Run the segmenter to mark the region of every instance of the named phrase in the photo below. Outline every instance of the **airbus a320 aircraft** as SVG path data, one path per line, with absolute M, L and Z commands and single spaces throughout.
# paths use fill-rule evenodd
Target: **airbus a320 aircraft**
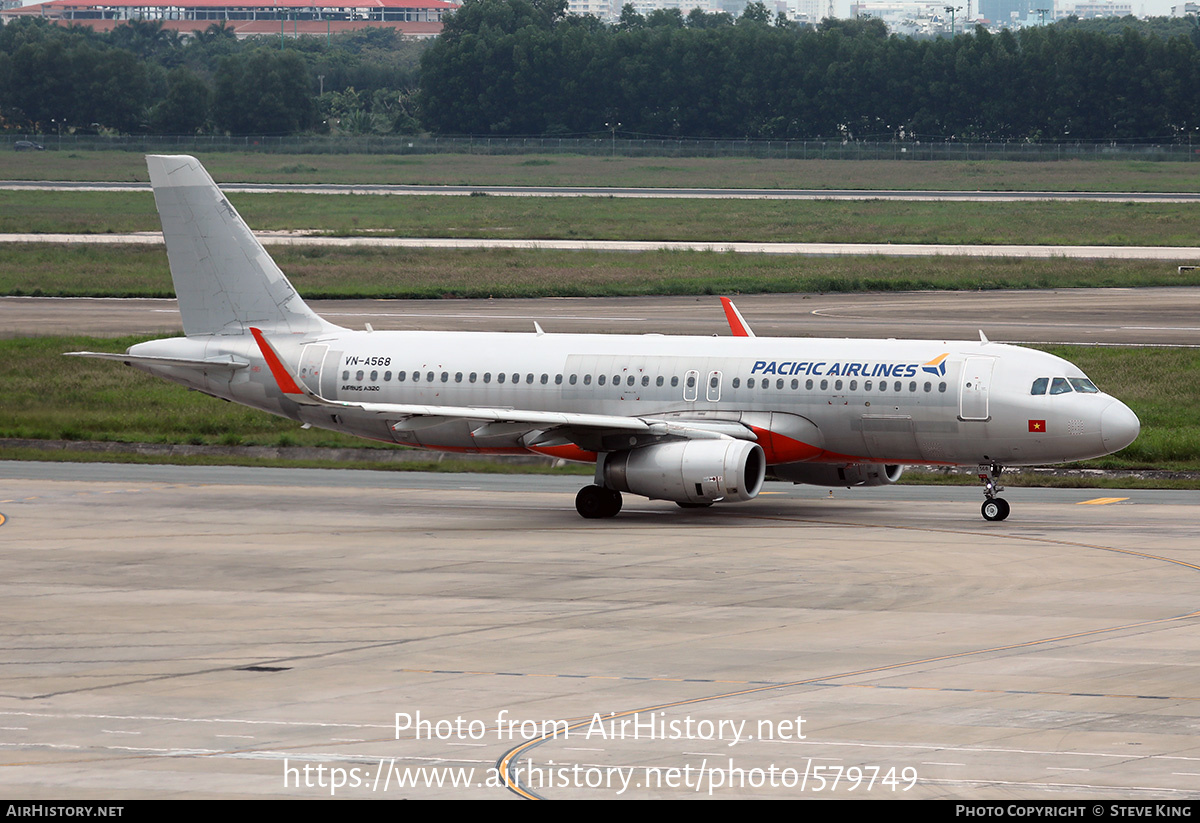
M 594 482 L 577 493 L 576 508 L 586 519 L 616 516 L 625 492 L 693 507 L 752 499 L 760 492 L 767 471 L 784 480 L 830 486 L 894 484 L 906 464 L 978 465 L 984 488 L 983 518 L 1003 521 L 1010 511 L 997 482 L 1003 467 L 1078 460 L 1112 453 L 1134 441 L 1140 421 L 1124 403 L 1099 391 L 1077 366 L 1048 354 L 980 339 L 976 342 L 755 338 L 731 302 L 724 301 L 733 337 L 550 334 L 537 327 L 529 334 L 350 330 L 330 324 L 309 309 L 195 157 L 150 156 L 148 163 L 186 337 L 140 343 L 121 354 L 74 352 L 70 354 L 115 360 L 194 389 L 318 427 L 411 446 L 468 453 L 534 453 L 596 464 Z

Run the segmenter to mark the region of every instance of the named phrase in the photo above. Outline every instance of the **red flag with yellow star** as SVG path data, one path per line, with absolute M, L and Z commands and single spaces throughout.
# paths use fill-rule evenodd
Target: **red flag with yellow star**
M 1028 420 L 1028 431 L 1031 433 L 1043 433 L 1046 429 L 1046 420 Z

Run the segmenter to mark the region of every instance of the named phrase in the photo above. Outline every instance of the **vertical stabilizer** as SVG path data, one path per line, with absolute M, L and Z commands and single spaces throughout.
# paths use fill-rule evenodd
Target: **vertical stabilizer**
M 189 156 L 147 156 L 150 178 L 168 252 L 170 268 L 186 335 L 248 335 L 251 325 L 276 333 L 310 333 L 333 327 L 310 310 L 197 159 Z

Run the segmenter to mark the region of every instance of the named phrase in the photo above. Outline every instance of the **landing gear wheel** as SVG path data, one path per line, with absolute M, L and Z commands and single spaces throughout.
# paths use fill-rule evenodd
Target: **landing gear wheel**
M 981 512 L 985 520 L 990 521 L 1003 521 L 1009 516 L 1010 510 L 1009 504 L 1005 499 L 997 497 L 986 500 L 982 505 Z
M 710 502 L 698 502 L 676 501 L 677 506 L 684 509 L 701 509 L 710 507 L 714 504 Z
M 595 485 L 591 485 L 582 488 L 577 495 L 575 503 L 578 514 L 587 519 L 601 519 L 615 516 L 620 510 L 622 506 L 622 497 L 620 492 Z

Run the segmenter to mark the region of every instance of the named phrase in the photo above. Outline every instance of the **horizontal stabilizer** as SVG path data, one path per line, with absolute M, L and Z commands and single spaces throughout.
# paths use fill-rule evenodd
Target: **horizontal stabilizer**
M 64 356 L 73 356 L 107 360 L 122 362 L 128 365 L 137 364 L 152 366 L 179 366 L 228 369 L 235 370 L 246 368 L 250 363 L 238 360 L 229 355 L 206 359 L 175 358 L 170 357 L 135 355 L 116 353 L 82 352 L 67 352 Z

